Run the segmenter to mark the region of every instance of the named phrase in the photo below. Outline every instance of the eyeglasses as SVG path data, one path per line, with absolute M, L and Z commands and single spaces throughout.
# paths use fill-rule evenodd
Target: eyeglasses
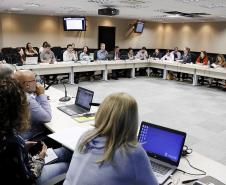
M 27 81 L 22 82 L 24 83 L 31 83 L 36 82 L 36 78 L 35 80 Z

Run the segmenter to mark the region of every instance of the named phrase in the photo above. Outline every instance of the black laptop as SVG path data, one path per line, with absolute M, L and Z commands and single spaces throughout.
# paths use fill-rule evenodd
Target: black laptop
M 86 113 L 90 111 L 92 100 L 93 100 L 94 92 L 84 88 L 80 87 L 78 87 L 77 93 L 76 95 L 75 104 L 70 105 L 62 106 L 57 107 L 58 109 L 71 116 L 74 115 Z

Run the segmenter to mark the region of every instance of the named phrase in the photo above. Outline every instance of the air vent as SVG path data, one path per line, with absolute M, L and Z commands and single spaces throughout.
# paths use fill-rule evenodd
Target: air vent
M 174 15 L 186 17 L 192 17 L 190 18 L 200 17 L 208 15 L 211 15 L 207 13 L 185 13 L 177 11 L 166 11 L 168 12 L 163 12 L 170 15 Z

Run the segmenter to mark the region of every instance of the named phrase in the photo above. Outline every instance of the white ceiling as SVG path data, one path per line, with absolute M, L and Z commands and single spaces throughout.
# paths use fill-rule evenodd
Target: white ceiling
M 226 0 L 0 0 L 0 12 L 11 12 L 27 14 L 54 15 L 63 16 L 67 15 L 94 16 L 98 16 L 97 11 L 100 8 L 106 7 L 108 6 L 117 8 L 121 12 L 116 16 L 119 18 L 139 19 L 141 20 L 163 22 L 182 22 L 217 21 L 226 21 Z M 169 17 L 164 11 L 178 11 L 186 13 L 206 13 L 211 14 L 205 16 L 196 18 L 178 17 Z

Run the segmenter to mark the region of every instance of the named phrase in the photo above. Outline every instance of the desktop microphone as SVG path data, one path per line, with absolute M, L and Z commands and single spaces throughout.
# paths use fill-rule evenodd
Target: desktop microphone
M 66 83 L 62 83 L 65 89 L 65 96 L 59 99 L 59 101 L 63 102 L 70 101 L 71 97 L 67 96 L 67 90 L 65 84 Z
M 88 105 L 93 106 L 100 106 L 100 103 L 91 103 Z

